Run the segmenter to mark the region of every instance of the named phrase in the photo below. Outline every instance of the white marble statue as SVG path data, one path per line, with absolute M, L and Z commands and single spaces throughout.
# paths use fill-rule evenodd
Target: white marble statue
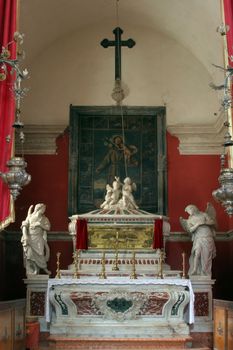
M 106 191 L 105 200 L 100 206 L 100 208 L 105 209 L 110 209 L 110 204 L 112 200 L 113 190 L 113 189 L 108 183 L 106 186 Z
M 192 247 L 191 254 L 189 262 L 190 263 L 189 276 L 198 275 L 211 277 L 212 260 L 216 255 L 216 249 L 214 240 L 216 225 L 216 214 L 215 210 L 212 205 L 208 202 L 207 207 L 205 212 L 201 212 L 196 206 L 191 204 L 186 207 L 185 210 L 189 215 L 188 219 L 186 220 L 180 217 L 180 222 L 182 226 L 186 231 L 192 235 L 193 246 Z
M 114 209 L 118 208 L 123 209 L 138 209 L 138 207 L 136 203 L 134 198 L 133 193 L 137 189 L 136 184 L 132 182 L 132 180 L 128 177 L 124 178 L 124 183 L 122 184 L 119 177 L 115 177 L 115 180 L 113 181 L 112 188 L 108 183 L 106 186 L 106 191 L 105 200 L 100 206 L 100 208 L 105 209 Z
M 122 208 L 129 209 L 138 209 L 138 206 L 137 206 L 133 196 L 133 191 L 136 191 L 137 188 L 135 183 L 133 183 L 129 177 L 127 177 L 124 179 L 124 183 L 122 189 L 122 198 L 121 202 Z
M 115 205 L 117 204 L 119 200 L 121 195 L 121 191 L 122 183 L 121 184 L 120 179 L 119 177 L 115 177 L 115 181 L 114 179 L 112 186 L 113 192 L 112 190 L 111 200 L 109 204 L 109 209 L 110 209 Z
M 46 274 L 50 274 L 47 268 L 47 263 L 49 259 L 50 254 L 50 250 L 47 241 L 47 233 L 50 229 L 50 223 L 47 217 L 44 215 L 46 207 L 44 203 L 40 203 L 35 205 L 34 212 L 33 209 L 33 205 L 30 206 L 26 219 L 23 221 L 21 226 L 22 234 L 21 242 L 22 242 L 24 257 L 24 265 L 26 269 L 26 275 L 35 274 L 39 274 L 42 269 Z

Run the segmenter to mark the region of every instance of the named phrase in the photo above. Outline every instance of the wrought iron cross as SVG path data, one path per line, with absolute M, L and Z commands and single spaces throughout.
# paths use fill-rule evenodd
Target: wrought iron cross
M 131 48 L 136 44 L 134 40 L 132 39 L 125 40 L 121 40 L 121 36 L 123 32 L 123 31 L 120 27 L 116 27 L 113 31 L 113 32 L 115 35 L 115 40 L 113 40 L 103 39 L 100 44 L 105 48 L 107 48 L 110 46 L 115 46 L 115 80 L 120 79 L 121 81 L 121 48 L 122 46 L 126 46 L 129 48 Z

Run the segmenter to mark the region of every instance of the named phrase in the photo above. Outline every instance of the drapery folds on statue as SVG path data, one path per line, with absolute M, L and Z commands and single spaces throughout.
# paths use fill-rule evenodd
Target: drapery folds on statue
M 83 250 L 87 250 L 88 248 L 88 237 L 87 224 L 87 220 L 82 218 L 81 220 L 79 217 L 76 223 L 76 249 L 79 250 L 79 249 Z
M 12 90 L 15 78 L 15 74 L 7 74 L 6 80 L 1 80 L 1 69 L 0 72 L 0 148 L 1 152 L 0 159 L 0 172 L 4 172 L 8 171 L 6 164 L 11 157 L 13 152 L 14 136 L 12 125 L 13 125 L 15 116 L 15 103 L 14 94 Z M 17 0 L 0 0 L 0 50 L 9 43 L 10 59 L 16 59 L 16 43 L 14 40 L 14 33 L 16 32 L 17 22 Z M 1 200 L 0 207 L 0 230 L 7 226 L 9 223 L 14 221 L 14 211 L 13 204 L 7 184 L 4 184 L 2 180 L 0 180 L 0 196 Z

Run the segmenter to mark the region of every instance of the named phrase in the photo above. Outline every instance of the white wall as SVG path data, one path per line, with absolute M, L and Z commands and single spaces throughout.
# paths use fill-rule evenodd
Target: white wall
M 69 112 L 69 105 L 110 105 L 115 104 L 111 97 L 114 81 L 114 48 L 103 49 L 99 42 L 104 38 L 113 39 L 112 28 L 112 23 L 104 27 L 97 24 L 91 28 L 84 27 L 78 31 L 55 42 L 33 61 L 28 68 L 31 78 L 25 84 L 31 88 L 23 103 L 23 116 L 25 124 L 68 124 Z M 219 102 L 215 91 L 211 90 L 208 85 L 212 80 L 205 67 L 197 60 L 193 54 L 174 40 L 148 28 L 125 25 L 123 39 L 133 38 L 136 42 L 136 46 L 132 49 L 122 48 L 122 79 L 129 89 L 129 94 L 123 103 L 127 105 L 155 106 L 167 104 L 167 121 L 168 125 L 180 123 L 213 123 L 215 119 L 214 115 L 219 109 Z

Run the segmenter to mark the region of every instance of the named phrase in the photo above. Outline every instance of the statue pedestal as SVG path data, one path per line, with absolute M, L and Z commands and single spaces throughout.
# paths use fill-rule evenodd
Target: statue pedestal
M 208 277 L 202 276 L 192 276 L 191 281 L 195 297 L 194 305 L 195 315 L 195 320 L 194 324 L 190 326 L 190 334 L 194 340 L 194 342 L 201 343 L 208 347 L 213 348 L 213 299 L 212 288 L 215 282 L 215 281 Z
M 27 279 L 24 279 L 24 283 L 25 283 L 27 287 L 26 308 L 26 318 L 27 316 L 30 320 L 30 317 L 37 317 L 40 324 L 40 331 L 43 332 L 48 332 L 49 330 L 45 318 L 45 307 L 46 293 L 49 276 L 47 275 L 29 275 Z

